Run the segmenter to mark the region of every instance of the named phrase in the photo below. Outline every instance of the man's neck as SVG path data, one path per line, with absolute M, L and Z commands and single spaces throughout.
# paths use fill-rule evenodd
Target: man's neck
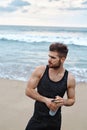
M 50 68 L 51 71 L 57 74 L 60 74 L 64 73 L 65 69 L 62 67 L 58 68 Z

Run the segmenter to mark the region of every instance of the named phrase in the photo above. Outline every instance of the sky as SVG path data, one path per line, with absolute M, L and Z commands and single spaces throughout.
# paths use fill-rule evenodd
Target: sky
M 78 27 L 87 27 L 87 0 L 1 0 L 0 3 L 0 25 L 29 25 L 46 26 L 61 26 Z

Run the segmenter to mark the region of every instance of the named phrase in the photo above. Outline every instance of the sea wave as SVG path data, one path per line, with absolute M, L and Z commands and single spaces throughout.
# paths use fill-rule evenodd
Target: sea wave
M 87 69 L 85 68 L 81 68 L 83 69 L 79 68 L 73 67 L 75 68 L 71 68 L 69 71 L 75 76 L 76 80 L 76 82 L 87 82 Z
M 48 43 L 57 42 L 55 41 L 60 42 L 62 42 L 66 44 L 77 45 L 83 46 L 87 46 L 87 37 L 75 37 L 77 38 L 70 36 L 64 36 L 60 35 L 62 36 L 55 35 L 57 36 L 51 35 L 46 36 L 48 35 L 34 35 L 28 34 L 30 35 L 25 35 L 15 34 L 17 35 L 13 34 L 9 34 L 11 35 L 0 35 L 0 43 L 5 42 L 19 42 L 23 43 L 21 42 L 30 43 L 43 43 L 41 42 L 46 43 L 47 42 Z

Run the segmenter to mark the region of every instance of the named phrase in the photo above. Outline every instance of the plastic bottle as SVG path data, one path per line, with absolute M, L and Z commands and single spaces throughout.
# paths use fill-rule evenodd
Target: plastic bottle
M 58 109 L 54 111 L 52 110 L 50 110 L 49 113 L 50 116 L 54 116 L 56 113 Z
M 51 110 L 49 111 L 49 115 L 52 116 L 54 116 L 56 113 L 58 109 L 54 110 L 56 111 Z M 52 102 L 59 103 L 59 101 L 54 99 L 53 98 Z

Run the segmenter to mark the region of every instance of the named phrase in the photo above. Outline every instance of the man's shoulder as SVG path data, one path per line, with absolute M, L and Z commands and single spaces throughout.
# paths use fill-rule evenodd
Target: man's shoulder
M 68 85 L 70 86 L 75 85 L 76 80 L 75 82 L 75 76 L 70 72 L 68 72 Z
M 44 65 L 40 65 L 42 66 L 37 66 L 36 69 L 38 71 L 42 71 L 43 72 L 46 68 L 46 66 Z
M 70 80 L 74 80 L 75 78 L 75 76 L 70 72 L 68 72 L 68 79 Z
M 44 74 L 46 67 L 45 65 L 40 65 L 42 66 L 38 66 L 35 68 L 35 72 L 38 76 L 42 77 L 43 73 Z

